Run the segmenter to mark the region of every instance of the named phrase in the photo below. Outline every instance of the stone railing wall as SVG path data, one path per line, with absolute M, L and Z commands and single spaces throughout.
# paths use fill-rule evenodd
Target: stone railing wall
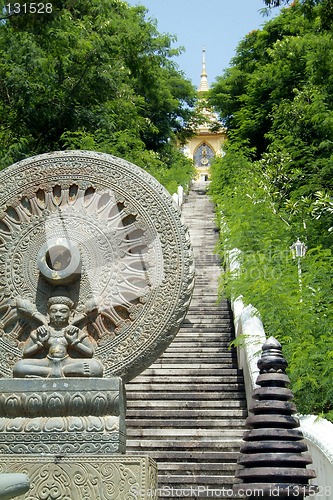
M 251 305 L 245 306 L 241 297 L 233 299 L 231 304 L 234 316 L 234 322 L 236 338 L 242 335 L 239 346 L 237 347 L 239 368 L 243 370 L 244 376 L 247 402 L 249 407 L 253 390 L 258 387 L 255 382 L 259 373 L 257 362 L 260 356 L 262 346 L 266 339 L 264 328 L 258 311 Z M 325 419 L 314 415 L 299 415 L 301 429 L 308 446 L 313 462 L 312 468 L 314 468 L 318 477 L 311 482 L 319 486 L 318 494 L 311 496 L 312 500 L 324 500 L 333 499 L 333 424 Z M 236 271 L 239 266 L 238 256 L 240 251 L 235 249 L 229 253 L 228 265 L 230 269 Z
M 178 186 L 177 193 L 173 193 L 172 197 L 177 206 L 181 209 L 182 206 L 184 202 L 184 197 L 185 195 L 183 186 Z

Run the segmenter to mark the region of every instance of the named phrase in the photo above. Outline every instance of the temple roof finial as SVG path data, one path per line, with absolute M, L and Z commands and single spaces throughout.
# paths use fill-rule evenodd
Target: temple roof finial
M 207 78 L 206 65 L 206 50 L 207 49 L 203 48 L 202 53 L 202 69 L 200 85 L 199 84 L 198 91 L 201 92 L 205 92 L 209 90 L 209 86 Z

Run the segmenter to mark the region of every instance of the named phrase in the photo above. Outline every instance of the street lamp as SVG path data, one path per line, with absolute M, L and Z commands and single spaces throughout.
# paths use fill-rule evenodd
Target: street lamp
M 292 244 L 290 248 L 292 250 L 293 258 L 301 258 L 305 256 L 307 248 L 305 244 L 299 240 L 299 238 L 298 237 L 297 241 Z
M 298 272 L 298 276 L 300 295 L 300 302 L 302 302 L 302 276 L 301 263 L 301 259 L 305 256 L 307 248 L 305 244 L 299 240 L 299 237 L 296 242 L 295 242 L 290 246 L 291 252 L 292 250 L 293 259 L 297 259 Z

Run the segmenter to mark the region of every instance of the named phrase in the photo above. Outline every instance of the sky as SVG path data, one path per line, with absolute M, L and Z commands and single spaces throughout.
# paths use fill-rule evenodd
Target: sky
M 259 10 L 265 7 L 263 0 L 125 0 L 131 5 L 144 5 L 149 11 L 147 17 L 157 19 L 157 28 L 160 33 L 167 33 L 178 36 L 176 45 L 185 47 L 185 52 L 176 58 L 177 64 L 194 85 L 199 86 L 202 63 L 202 49 L 206 49 L 206 66 L 209 84 L 213 83 L 229 65 L 231 59 L 235 54 L 236 47 L 245 35 L 254 29 L 258 29 L 269 19 L 278 14 L 278 9 L 273 9 L 270 17 L 263 17 Z

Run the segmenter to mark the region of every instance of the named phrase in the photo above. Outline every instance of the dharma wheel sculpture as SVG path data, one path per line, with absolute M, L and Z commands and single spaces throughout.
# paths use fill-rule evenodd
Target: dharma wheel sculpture
M 84 332 L 95 344 L 94 357 L 104 366 L 104 377 L 119 376 L 128 381 L 152 363 L 165 349 L 176 334 L 185 315 L 191 298 L 194 274 L 192 254 L 188 232 L 181 221 L 178 209 L 162 186 L 143 170 L 132 164 L 106 154 L 81 151 L 66 151 L 41 155 L 22 161 L 0 172 L 0 371 L 1 377 L 10 377 L 21 356 L 30 332 L 48 324 L 48 301 L 52 295 L 66 296 L 73 302 L 69 323 Z

